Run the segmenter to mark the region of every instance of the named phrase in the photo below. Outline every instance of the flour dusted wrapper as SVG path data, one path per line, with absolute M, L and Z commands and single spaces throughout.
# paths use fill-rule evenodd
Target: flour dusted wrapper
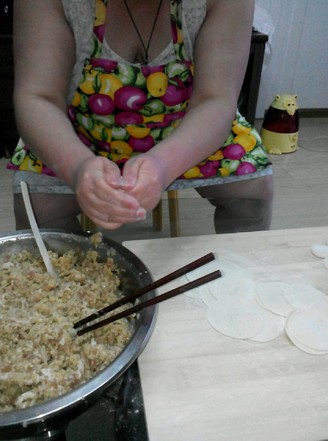
M 316 244 L 311 246 L 311 251 L 314 256 L 321 258 L 327 258 L 328 256 L 328 245 L 327 245 Z
M 261 332 L 265 324 L 265 317 L 263 312 L 259 306 L 254 301 L 250 301 L 240 296 L 237 300 L 236 297 L 223 296 L 221 299 L 214 303 L 208 308 L 207 319 L 214 329 L 226 336 L 238 339 L 248 339 L 257 335 Z
M 295 309 L 304 309 L 309 308 L 328 311 L 328 296 L 321 291 L 310 285 L 303 284 L 299 284 L 293 283 L 284 291 L 284 295 L 290 305 Z
M 227 295 L 231 296 L 232 295 L 236 296 L 240 295 L 246 298 L 252 298 L 254 295 L 256 286 L 254 280 L 249 276 L 249 272 L 241 266 L 228 260 L 222 259 L 218 261 L 218 267 L 223 275 L 209 284 L 209 290 L 213 297 L 220 300 L 222 296 Z
M 275 314 L 283 317 L 287 317 L 295 308 L 289 303 L 284 294 L 290 287 L 287 283 L 279 282 L 264 282 L 258 284 L 256 290 L 256 301 L 265 309 Z
M 217 260 L 208 263 L 199 268 L 196 269 L 190 272 L 185 275 L 186 282 L 195 281 L 195 280 L 208 274 L 215 271 L 220 270 L 220 266 Z M 203 300 L 203 296 L 205 298 L 204 303 L 207 304 L 206 299 L 210 292 L 210 287 L 216 280 L 209 282 L 194 289 L 188 291 L 184 293 L 184 295 L 191 298 Z
M 328 313 L 313 309 L 308 308 L 306 309 L 300 309 L 295 311 L 288 317 L 285 329 L 288 336 L 293 343 L 302 350 L 309 353 L 322 354 L 328 353 Z
M 210 282 L 200 287 L 185 293 L 186 296 L 191 298 L 202 299 L 206 305 L 213 303 L 212 296 L 214 299 L 219 299 L 224 295 L 242 295 L 245 297 L 253 297 L 255 290 L 255 284 L 244 268 L 234 263 L 224 259 L 218 259 L 207 264 L 186 274 L 186 279 L 189 281 L 193 281 L 213 271 L 220 270 L 222 275 L 221 277 Z
M 325 258 L 323 262 L 324 266 L 328 269 L 328 257 L 326 258 Z
M 258 342 L 265 343 L 273 340 L 280 336 L 284 332 L 286 320 L 285 317 L 280 316 L 272 313 L 266 310 L 264 313 L 265 320 L 264 321 L 264 326 L 260 332 L 255 336 L 250 338 L 250 340 Z

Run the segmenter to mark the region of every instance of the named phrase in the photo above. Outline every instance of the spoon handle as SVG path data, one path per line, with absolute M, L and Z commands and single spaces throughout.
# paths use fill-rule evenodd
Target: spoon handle
M 42 238 L 36 221 L 30 200 L 28 189 L 26 182 L 22 181 L 21 180 L 21 184 L 22 194 L 27 214 L 33 234 L 37 244 L 39 250 L 45 265 L 48 273 L 56 278 L 56 273 L 51 263 L 49 255 Z

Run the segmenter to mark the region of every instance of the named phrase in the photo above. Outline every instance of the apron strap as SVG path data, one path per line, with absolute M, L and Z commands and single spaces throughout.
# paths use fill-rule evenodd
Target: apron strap
M 171 21 L 172 37 L 175 55 L 176 59 L 180 61 L 186 61 L 187 58 L 184 44 L 182 28 L 183 15 L 182 12 L 182 0 L 170 0 L 170 15 Z
M 183 38 L 182 25 L 182 0 L 170 0 L 170 10 L 171 30 L 174 50 L 176 59 L 180 61 L 186 61 L 186 55 Z M 92 58 L 96 58 L 101 57 L 106 23 L 106 12 L 108 0 L 95 0 L 95 11 L 93 31 L 93 45 Z
M 104 26 L 106 21 L 107 0 L 95 0 L 95 5 L 94 26 L 94 31 L 99 26 Z M 104 34 L 101 34 L 97 36 L 100 42 L 103 42 Z
M 94 18 L 93 31 L 93 42 L 91 58 L 98 58 L 101 56 L 104 37 L 105 31 L 106 18 L 107 0 L 95 0 Z

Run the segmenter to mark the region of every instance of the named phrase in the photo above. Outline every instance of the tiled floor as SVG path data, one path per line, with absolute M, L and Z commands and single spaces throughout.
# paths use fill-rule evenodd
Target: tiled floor
M 277 155 L 269 155 L 273 165 L 275 183 L 275 193 L 272 224 L 271 229 L 328 225 L 328 118 L 308 118 L 300 120 L 299 141 L 299 150 L 291 154 Z M 214 209 L 207 201 L 200 198 L 194 190 L 179 191 L 180 225 L 181 235 L 187 236 L 214 233 L 213 218 Z M 140 223 L 124 227 L 119 230 L 109 233 L 109 237 L 118 241 L 149 238 L 166 237 L 170 236 L 168 217 L 167 202 L 163 201 L 163 230 L 159 232 L 153 230 L 151 217 Z M 6 159 L 0 159 L 0 233 L 15 231 L 11 191 L 11 173 L 5 169 Z M 256 127 L 261 128 L 261 121 L 256 121 Z

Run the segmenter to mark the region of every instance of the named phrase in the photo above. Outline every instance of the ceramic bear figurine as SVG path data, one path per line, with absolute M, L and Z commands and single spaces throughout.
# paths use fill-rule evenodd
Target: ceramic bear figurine
M 298 112 L 297 95 L 292 95 L 285 94 L 281 95 L 277 95 L 266 113 L 260 134 L 264 145 L 268 153 L 274 154 L 291 153 L 298 149 L 298 131 L 299 121 Z

